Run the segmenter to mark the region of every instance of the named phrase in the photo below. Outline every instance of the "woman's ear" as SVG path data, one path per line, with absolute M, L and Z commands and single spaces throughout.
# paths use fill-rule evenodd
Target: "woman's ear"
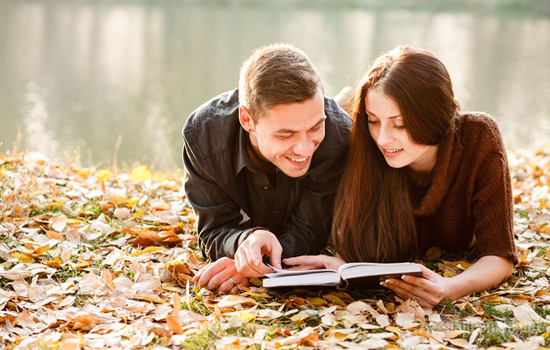
M 253 132 L 254 130 L 254 122 L 248 111 L 246 107 L 241 105 L 240 107 L 239 105 L 239 121 L 244 130 L 248 132 Z

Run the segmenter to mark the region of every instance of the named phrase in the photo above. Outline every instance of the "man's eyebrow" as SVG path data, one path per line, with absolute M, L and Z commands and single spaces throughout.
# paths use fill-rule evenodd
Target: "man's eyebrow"
M 298 132 L 298 131 L 290 129 L 284 128 L 277 130 L 273 133 L 294 133 Z M 318 126 L 323 123 L 326 119 L 326 116 L 323 116 L 315 125 L 310 128 L 311 129 L 312 129 Z
M 387 118 L 389 119 L 394 119 L 399 117 L 403 117 L 400 115 L 394 115 L 396 116 L 391 116 Z M 366 109 L 365 109 L 367 113 L 368 114 L 372 115 L 376 117 L 376 115 L 375 114 L 371 112 Z

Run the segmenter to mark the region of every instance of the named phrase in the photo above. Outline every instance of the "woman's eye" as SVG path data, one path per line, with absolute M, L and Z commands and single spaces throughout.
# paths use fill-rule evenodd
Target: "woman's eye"
M 401 130 L 401 129 L 405 129 L 405 126 L 401 125 L 395 125 L 394 128 Z
M 368 120 L 368 124 L 375 124 L 378 122 L 373 120 Z

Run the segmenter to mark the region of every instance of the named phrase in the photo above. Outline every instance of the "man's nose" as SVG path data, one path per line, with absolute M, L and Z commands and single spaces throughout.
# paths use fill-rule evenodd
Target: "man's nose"
M 312 155 L 312 154 L 315 149 L 315 141 L 306 135 L 302 135 L 298 140 L 294 146 L 293 152 L 297 155 L 304 156 L 308 156 Z

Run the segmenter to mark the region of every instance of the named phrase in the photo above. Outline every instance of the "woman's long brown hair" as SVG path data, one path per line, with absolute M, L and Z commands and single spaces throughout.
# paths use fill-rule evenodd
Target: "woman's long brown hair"
M 418 249 L 416 225 L 411 201 L 409 195 L 408 178 L 404 168 L 396 169 L 390 167 L 369 133 L 365 107 L 366 97 L 369 90 L 376 89 L 394 101 L 399 107 L 405 128 L 415 143 L 425 145 L 438 145 L 453 125 L 459 108 L 454 96 L 450 77 L 443 63 L 428 51 L 407 46 L 400 46 L 381 56 L 375 61 L 356 88 L 353 116 L 353 124 L 350 137 L 350 151 L 345 171 L 336 197 L 334 221 L 332 230 L 337 253 L 346 261 L 395 262 L 409 260 L 416 254 Z

